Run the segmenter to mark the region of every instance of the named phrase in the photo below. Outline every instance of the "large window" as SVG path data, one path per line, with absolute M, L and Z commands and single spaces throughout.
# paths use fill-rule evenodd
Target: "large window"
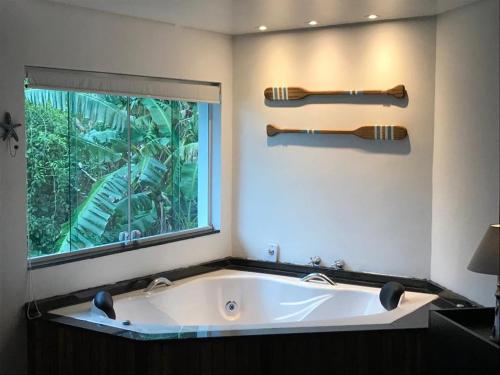
M 86 250 L 99 251 L 165 239 L 174 234 L 212 230 L 210 211 L 210 173 L 211 105 L 202 101 L 176 100 L 140 95 L 125 95 L 70 89 L 39 88 L 32 84 L 25 88 L 25 108 L 27 139 L 27 210 L 29 259 Z

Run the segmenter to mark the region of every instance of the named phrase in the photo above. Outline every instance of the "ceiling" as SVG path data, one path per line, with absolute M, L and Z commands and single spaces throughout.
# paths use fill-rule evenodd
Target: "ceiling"
M 441 13 L 479 0 L 50 0 L 56 2 L 69 4 L 87 8 L 164 22 L 206 30 L 235 35 L 256 32 L 259 25 L 266 25 L 269 31 L 298 29 L 308 27 L 307 22 L 311 20 L 317 20 L 319 26 L 325 26 L 368 21 L 366 16 L 370 14 L 377 14 L 380 20 L 404 18 L 433 15 Z

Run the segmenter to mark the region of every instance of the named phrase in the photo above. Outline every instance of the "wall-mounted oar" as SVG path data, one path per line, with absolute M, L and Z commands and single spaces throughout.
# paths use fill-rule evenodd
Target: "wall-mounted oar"
M 326 130 L 304 129 L 294 129 L 278 128 L 272 125 L 267 125 L 267 135 L 271 137 L 281 133 L 291 133 L 314 134 L 345 134 L 354 135 L 364 139 L 375 140 L 400 140 L 407 137 L 407 129 L 400 126 L 383 126 L 379 125 L 371 126 L 364 126 L 354 130 Z
M 264 94 L 266 99 L 276 101 L 299 100 L 303 99 L 308 96 L 315 95 L 329 96 L 350 95 L 367 95 L 390 96 L 399 99 L 403 99 L 406 95 L 405 85 L 399 85 L 387 90 L 363 90 L 359 91 L 355 90 L 343 91 L 312 91 L 297 87 L 273 87 L 265 89 Z

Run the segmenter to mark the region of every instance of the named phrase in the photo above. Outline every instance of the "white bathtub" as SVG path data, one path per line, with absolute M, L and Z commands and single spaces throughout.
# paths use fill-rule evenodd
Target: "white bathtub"
M 304 282 L 297 278 L 232 270 L 220 270 L 209 273 L 177 281 L 171 287 L 159 287 L 148 293 L 141 290 L 114 296 L 114 307 L 116 314 L 116 320 L 110 319 L 98 311 L 92 311 L 90 302 L 52 310 L 51 313 L 142 333 L 158 333 L 203 332 L 233 330 L 270 329 L 292 327 L 315 327 L 390 324 L 437 298 L 435 294 L 407 292 L 398 308 L 387 312 L 379 301 L 379 288 L 374 288 L 344 284 L 330 285 L 313 282 Z M 127 320 L 131 321 L 130 326 L 122 323 Z

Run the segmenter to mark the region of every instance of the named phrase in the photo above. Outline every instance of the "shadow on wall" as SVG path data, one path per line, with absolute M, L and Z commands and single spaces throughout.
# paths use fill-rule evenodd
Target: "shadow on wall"
M 370 105 L 395 106 L 403 108 L 408 106 L 409 102 L 409 98 L 407 94 L 403 99 L 398 99 L 390 96 L 364 95 L 353 96 L 349 95 L 333 96 L 324 96 L 312 95 L 300 100 L 292 100 L 284 101 L 264 99 L 265 105 L 269 107 L 281 108 L 294 107 L 299 107 L 311 104 L 336 104 Z
M 267 137 L 267 145 L 271 147 L 280 146 L 287 146 L 291 145 L 309 147 L 334 148 L 345 148 L 358 149 L 367 153 L 390 154 L 408 155 L 411 151 L 410 135 L 402 140 L 396 141 L 368 140 L 359 138 L 354 135 L 333 135 L 311 134 L 280 134 L 273 137 Z

